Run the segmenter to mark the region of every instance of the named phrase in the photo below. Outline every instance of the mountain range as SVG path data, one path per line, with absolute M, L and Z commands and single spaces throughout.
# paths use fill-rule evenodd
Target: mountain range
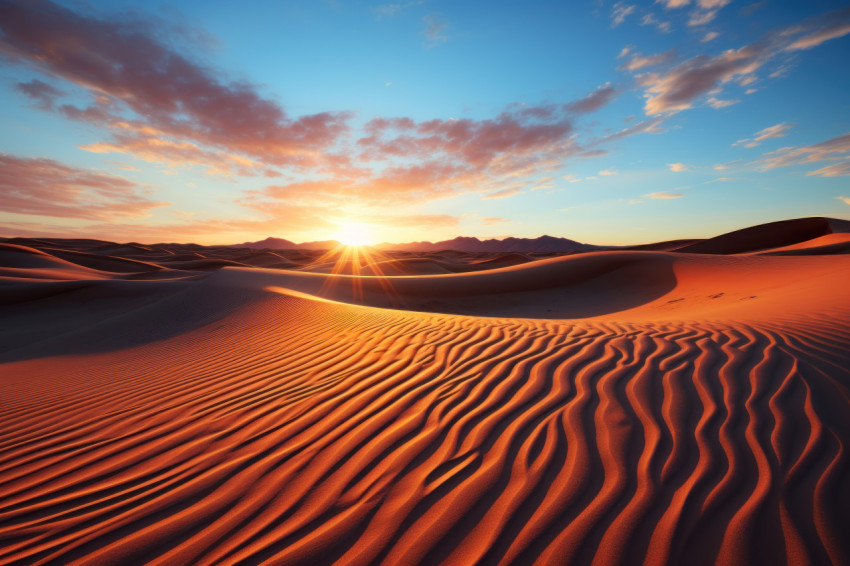
M 425 252 L 432 252 L 449 250 L 468 252 L 573 252 L 597 249 L 597 246 L 581 243 L 568 239 L 545 235 L 537 238 L 522 238 L 510 237 L 503 239 L 492 239 L 482 240 L 475 237 L 457 237 L 453 239 L 434 242 L 425 241 L 405 243 L 382 243 L 372 247 L 382 250 L 389 250 Z M 260 249 L 308 249 L 312 250 L 331 249 L 341 244 L 334 240 L 302 243 L 298 244 L 283 238 L 269 237 L 263 240 L 233 245 L 232 247 Z

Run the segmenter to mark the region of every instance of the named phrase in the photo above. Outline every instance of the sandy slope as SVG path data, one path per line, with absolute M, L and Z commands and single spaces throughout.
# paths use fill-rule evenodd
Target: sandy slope
M 472 563 L 609 564 L 850 564 L 850 390 L 850 256 L 705 255 L 631 251 L 558 257 L 481 272 L 382 279 L 230 267 L 177 280 L 134 280 L 121 274 L 57 281 L 32 276 L 0 288 L 0 297 L 27 288 L 32 297 L 0 303 L 0 563 L 198 563 L 361 564 Z M 23 270 L 64 273 L 69 266 L 36 256 Z M 351 305 L 327 299 L 362 302 L 391 308 Z M 392 299 L 379 292 L 390 284 Z

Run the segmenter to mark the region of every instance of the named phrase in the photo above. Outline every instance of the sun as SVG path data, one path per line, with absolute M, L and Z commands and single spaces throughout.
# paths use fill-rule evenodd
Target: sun
M 343 222 L 338 224 L 340 229 L 335 235 L 334 239 L 347 246 L 363 246 L 371 243 L 371 227 L 366 224 L 354 222 Z

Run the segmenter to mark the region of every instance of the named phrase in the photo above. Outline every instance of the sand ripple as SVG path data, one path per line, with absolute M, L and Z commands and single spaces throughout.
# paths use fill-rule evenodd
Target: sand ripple
M 185 563 L 498 564 L 848 564 L 850 397 L 850 323 L 846 312 L 765 322 L 650 322 L 635 324 L 482 318 L 374 309 L 269 294 L 213 323 L 161 341 L 115 351 L 19 361 L 0 366 L 5 376 L 0 389 L 0 563 L 178 564 Z

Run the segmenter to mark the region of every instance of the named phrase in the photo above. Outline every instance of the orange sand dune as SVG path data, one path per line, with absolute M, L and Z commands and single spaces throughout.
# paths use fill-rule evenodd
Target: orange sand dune
M 794 244 L 786 246 L 774 248 L 760 253 L 766 253 L 780 255 L 808 255 L 823 254 L 850 253 L 850 233 L 832 233 Z
M 213 272 L 167 270 L 129 274 L 93 270 L 47 255 L 2 248 L 0 262 L 14 261 L 0 287 L 0 563 L 155 564 L 850 564 L 850 285 L 850 255 L 708 255 L 652 251 L 611 251 L 550 258 L 486 271 L 378 278 L 228 266 Z
M 730 254 L 751 252 L 787 246 L 829 234 L 841 232 L 850 232 L 850 221 L 821 217 L 809 217 L 775 222 L 749 227 L 734 231 L 678 248 L 677 251 L 690 253 L 713 254 Z

